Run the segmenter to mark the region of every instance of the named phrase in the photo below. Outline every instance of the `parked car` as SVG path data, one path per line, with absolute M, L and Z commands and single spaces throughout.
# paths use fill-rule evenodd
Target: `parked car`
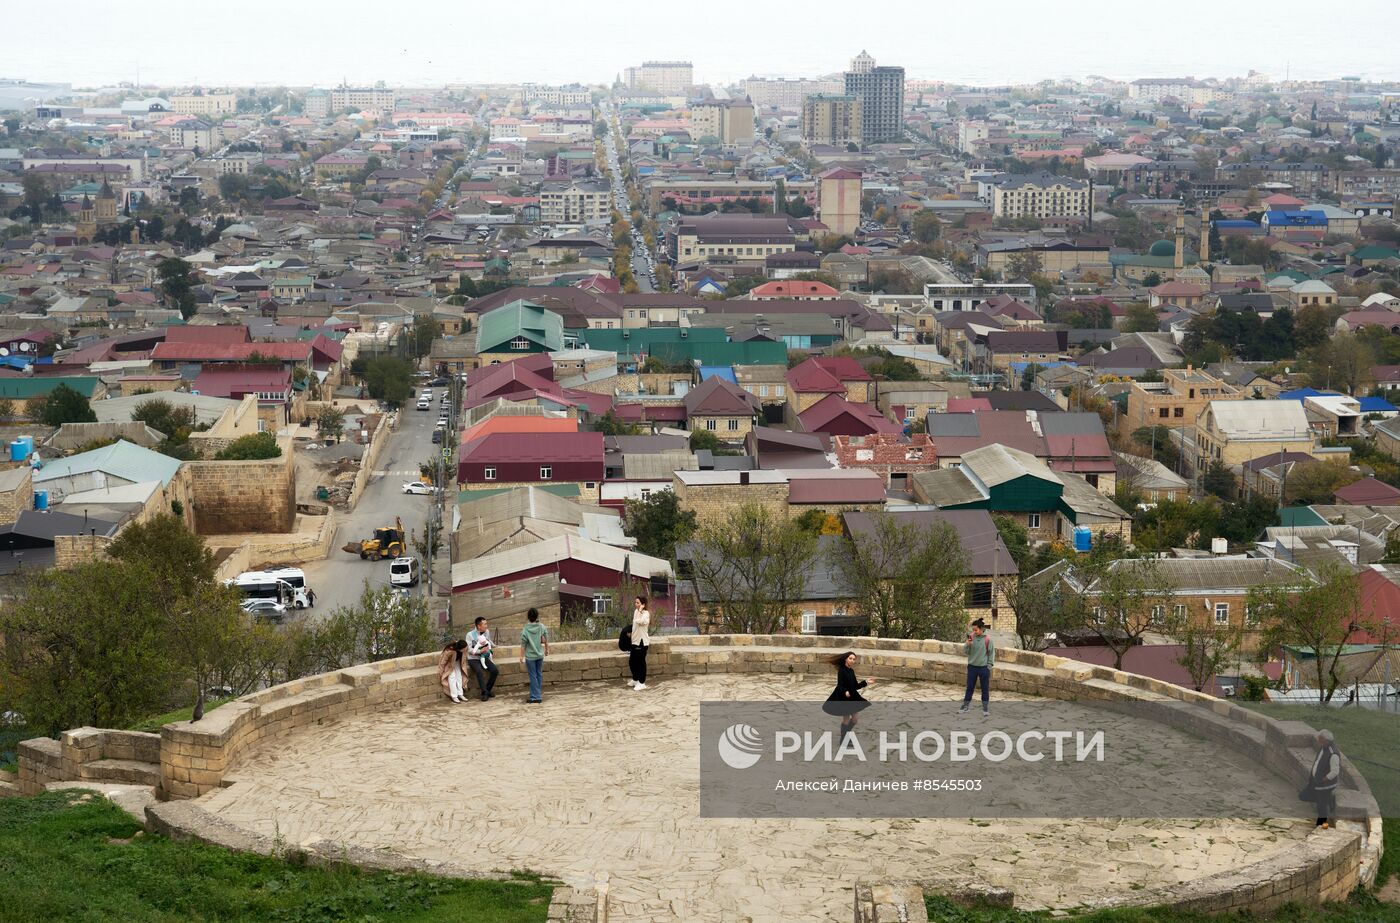
M 279 622 L 283 620 L 287 611 L 287 607 L 278 601 L 270 599 L 247 599 L 241 605 L 242 609 L 257 618 L 264 618 Z
M 434 377 L 428 384 L 434 387 L 444 387 L 450 384 L 450 379 L 445 377 Z
M 407 482 L 403 484 L 402 489 L 405 494 L 422 495 L 432 495 L 437 492 L 432 485 L 422 481 Z
M 443 429 L 439 428 L 435 428 L 432 434 L 431 440 L 433 444 L 440 444 L 443 440 Z

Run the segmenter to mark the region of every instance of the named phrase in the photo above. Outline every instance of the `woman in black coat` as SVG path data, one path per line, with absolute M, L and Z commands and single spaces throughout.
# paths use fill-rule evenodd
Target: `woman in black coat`
M 861 694 L 860 690 L 873 684 L 873 680 L 857 680 L 854 668 L 857 659 L 854 652 L 848 651 L 829 658 L 829 662 L 837 668 L 837 685 L 822 707 L 825 712 L 834 716 L 841 716 L 841 732 L 843 739 L 846 734 L 852 732 L 857 722 L 859 712 L 871 705 Z

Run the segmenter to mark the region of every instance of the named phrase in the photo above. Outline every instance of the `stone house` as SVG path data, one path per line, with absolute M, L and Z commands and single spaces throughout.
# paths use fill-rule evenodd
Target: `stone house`
M 717 375 L 709 378 L 687 393 L 683 401 L 690 430 L 694 432 L 705 431 L 713 433 L 724 442 L 743 442 L 762 412 L 760 400 L 746 390 Z

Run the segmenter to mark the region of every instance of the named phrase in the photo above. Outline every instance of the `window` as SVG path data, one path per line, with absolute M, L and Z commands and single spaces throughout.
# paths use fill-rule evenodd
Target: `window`
M 485 467 L 483 476 L 484 480 L 496 480 L 496 467 Z
M 1178 407 L 1173 408 L 1173 418 L 1180 418 L 1184 417 L 1184 408 L 1178 406 Z
M 1254 607 L 1247 605 L 1245 607 L 1245 620 L 1248 625 L 1257 625 L 1259 621 L 1259 616 Z
M 806 634 L 816 634 L 816 612 L 811 610 L 806 610 L 801 613 L 800 632 Z
M 1161 628 L 1164 626 L 1165 614 L 1165 606 L 1159 605 L 1154 605 L 1151 608 L 1149 625 L 1155 628 Z
M 717 421 L 712 418 L 705 420 L 705 426 L 707 430 L 712 431 L 717 430 Z
M 727 421 L 729 432 L 735 432 L 739 430 L 739 420 L 732 418 Z
M 769 397 L 769 389 L 768 385 L 758 385 L 758 397 Z
M 547 480 L 552 479 L 552 466 L 541 466 L 539 476 L 541 480 Z
M 640 491 L 640 496 L 643 501 L 647 500 L 650 498 L 652 491 L 648 488 L 642 488 Z
M 1163 407 L 1159 409 L 1159 417 L 1164 419 L 1169 417 L 1169 408 Z
M 593 610 L 594 614 L 599 615 L 606 614 L 610 608 L 611 599 L 608 595 L 602 594 L 595 594 L 593 597 Z
M 1175 619 L 1179 621 L 1185 621 L 1187 608 L 1185 604 L 1178 604 L 1174 606 L 1173 614 Z
M 585 488 L 591 490 L 596 488 L 596 482 L 590 482 L 585 482 Z
M 1028 513 L 1028 527 L 1031 529 L 1037 529 L 1041 527 L 1041 514 L 1037 513 Z
M 1227 625 L 1229 622 L 1229 603 L 1216 603 L 1214 609 L 1215 624 L 1220 625 Z
M 992 585 L 990 581 L 969 582 L 966 586 L 966 600 L 965 604 L 967 608 L 989 608 L 992 604 Z
M 514 350 L 521 350 L 528 349 L 530 345 L 530 341 L 524 337 L 516 337 L 511 341 L 510 348 Z

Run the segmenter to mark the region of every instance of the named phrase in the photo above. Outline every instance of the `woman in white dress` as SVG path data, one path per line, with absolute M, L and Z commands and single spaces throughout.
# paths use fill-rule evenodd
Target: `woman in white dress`
M 444 646 L 440 660 L 439 669 L 440 681 L 445 692 L 452 702 L 465 702 L 464 692 L 463 653 L 467 645 L 463 639 Z

